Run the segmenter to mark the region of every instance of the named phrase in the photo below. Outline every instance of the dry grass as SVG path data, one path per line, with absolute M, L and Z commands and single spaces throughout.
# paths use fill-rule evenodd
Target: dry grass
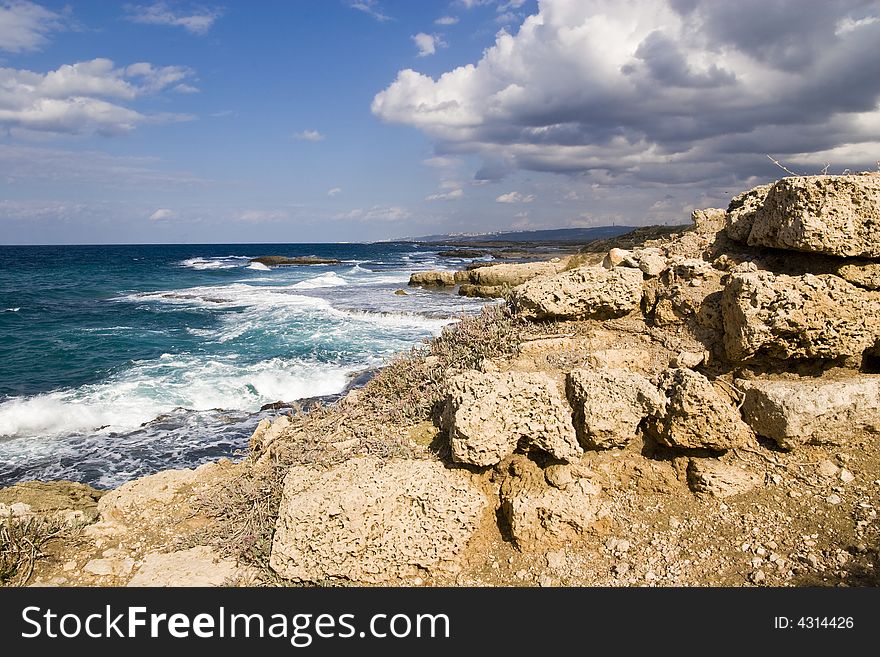
M 24 586 L 31 579 L 36 561 L 45 556 L 41 548 L 50 540 L 70 529 L 60 521 L 34 516 L 23 518 L 14 517 L 11 515 L 0 523 L 0 585 L 9 586 Z

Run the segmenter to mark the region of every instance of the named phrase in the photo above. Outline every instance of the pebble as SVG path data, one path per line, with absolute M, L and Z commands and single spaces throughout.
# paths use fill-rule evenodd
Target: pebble
M 841 503 L 841 499 L 839 495 L 835 494 L 831 494 L 824 499 L 829 504 L 833 505 L 837 505 Z
M 553 586 L 553 581 L 551 577 L 543 573 L 538 579 L 539 586 L 544 587 L 549 587 Z
M 834 477 L 838 471 L 838 467 L 834 463 L 829 460 L 824 460 L 819 463 L 818 468 L 818 472 L 821 476 L 828 477 Z
M 560 550 L 561 551 L 548 552 L 546 556 L 547 564 L 549 568 L 556 570 L 562 569 L 566 564 L 566 556 L 564 552 Z
M 846 469 L 841 469 L 839 476 L 840 480 L 845 484 L 851 483 L 855 478 L 852 472 Z
M 750 578 L 752 582 L 757 584 L 762 583 L 766 580 L 766 576 L 764 572 L 759 569 L 751 574 Z
M 515 577 L 520 580 L 524 580 L 526 579 L 528 575 L 528 571 L 527 571 L 523 569 L 516 571 L 515 576 Z

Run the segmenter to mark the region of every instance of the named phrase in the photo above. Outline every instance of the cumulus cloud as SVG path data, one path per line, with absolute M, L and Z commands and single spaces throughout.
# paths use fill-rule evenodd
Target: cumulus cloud
M 375 205 L 368 209 L 358 208 L 348 212 L 335 215 L 334 219 L 351 220 L 376 221 L 386 221 L 391 222 L 405 220 L 412 216 L 411 212 L 405 208 L 400 206 L 387 206 Z
M 0 68 L 0 126 L 15 131 L 66 134 L 84 134 L 93 133 L 111 135 L 129 132 L 141 123 L 187 120 L 189 116 L 170 114 L 146 115 L 122 104 L 143 95 L 161 92 L 193 74 L 188 68 L 173 66 L 159 67 L 143 62 L 118 69 L 111 60 L 100 58 L 63 66 L 44 74 L 21 69 Z
M 327 137 L 318 131 L 314 130 L 304 130 L 293 134 L 293 139 L 300 141 L 317 142 L 322 141 Z
M 33 51 L 38 50 L 48 42 L 48 35 L 63 28 L 62 16 L 39 5 L 25 0 L 0 0 L 0 50 L 16 53 Z
M 728 184 L 754 176 L 774 176 L 768 153 L 790 165 L 813 163 L 816 154 L 839 168 L 873 166 L 880 147 L 880 8 L 875 0 L 840 0 L 833 2 L 793 0 L 646 0 L 636 3 L 607 0 L 540 0 L 536 14 L 526 17 L 516 32 L 501 31 L 479 61 L 447 71 L 436 79 L 408 68 L 373 99 L 372 111 L 383 120 L 417 127 L 434 139 L 440 153 L 481 155 L 485 163 L 477 178 L 496 179 L 516 170 L 584 174 L 617 184 Z M 523 3 L 507 3 L 507 8 L 516 9 Z
M 438 48 L 447 46 L 446 42 L 437 34 L 419 33 L 411 37 L 417 48 L 419 57 L 423 57 L 435 54 Z
M 516 203 L 530 203 L 536 200 L 536 196 L 533 194 L 524 195 L 517 191 L 513 191 L 496 197 L 496 202 L 501 203 L 513 204 Z
M 170 209 L 165 208 L 161 208 L 156 210 L 150 215 L 149 220 L 152 221 L 160 221 L 170 219 L 174 217 L 175 213 Z
M 130 21 L 135 23 L 181 27 L 193 34 L 200 35 L 206 34 L 217 20 L 223 13 L 222 9 L 216 8 L 194 7 L 188 11 L 178 10 L 171 7 L 168 3 L 160 1 L 149 5 L 127 5 L 125 9 L 127 13 L 126 18 Z
M 333 187 L 327 191 L 327 196 L 333 197 L 343 192 L 342 188 L 338 187 Z
M 446 192 L 437 193 L 430 195 L 425 198 L 426 201 L 448 201 L 462 199 L 464 195 L 462 188 L 456 188 Z
M 434 21 L 435 24 L 443 26 L 449 26 L 454 25 L 458 23 L 460 19 L 455 16 L 450 16 L 449 15 L 440 17 Z
M 348 5 L 352 8 L 363 12 L 371 16 L 379 22 L 384 22 L 392 20 L 392 18 L 384 13 L 383 12 L 377 0 L 349 0 Z

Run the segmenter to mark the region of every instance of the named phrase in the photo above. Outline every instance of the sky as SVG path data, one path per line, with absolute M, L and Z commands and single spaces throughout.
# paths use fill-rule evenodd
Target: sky
M 780 166 L 799 174 L 839 173 L 880 168 L 880 0 L 285 0 L 205 2 L 138 0 L 124 2 L 0 0 L 0 244 L 299 242 L 369 241 L 430 234 L 575 227 L 687 223 L 694 207 L 725 207 L 734 194 L 786 174 Z

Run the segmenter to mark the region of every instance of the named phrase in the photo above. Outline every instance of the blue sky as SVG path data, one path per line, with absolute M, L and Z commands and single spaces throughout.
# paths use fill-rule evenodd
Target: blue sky
M 693 207 L 725 206 L 731 194 L 781 174 L 767 155 L 804 174 L 875 168 L 880 157 L 880 10 L 876 1 L 742 0 L 648 0 L 626 3 L 603 0 L 306 0 L 206 3 L 139 1 L 130 3 L 0 0 L 0 243 L 260 242 L 371 240 L 432 233 L 617 224 L 684 223 Z

